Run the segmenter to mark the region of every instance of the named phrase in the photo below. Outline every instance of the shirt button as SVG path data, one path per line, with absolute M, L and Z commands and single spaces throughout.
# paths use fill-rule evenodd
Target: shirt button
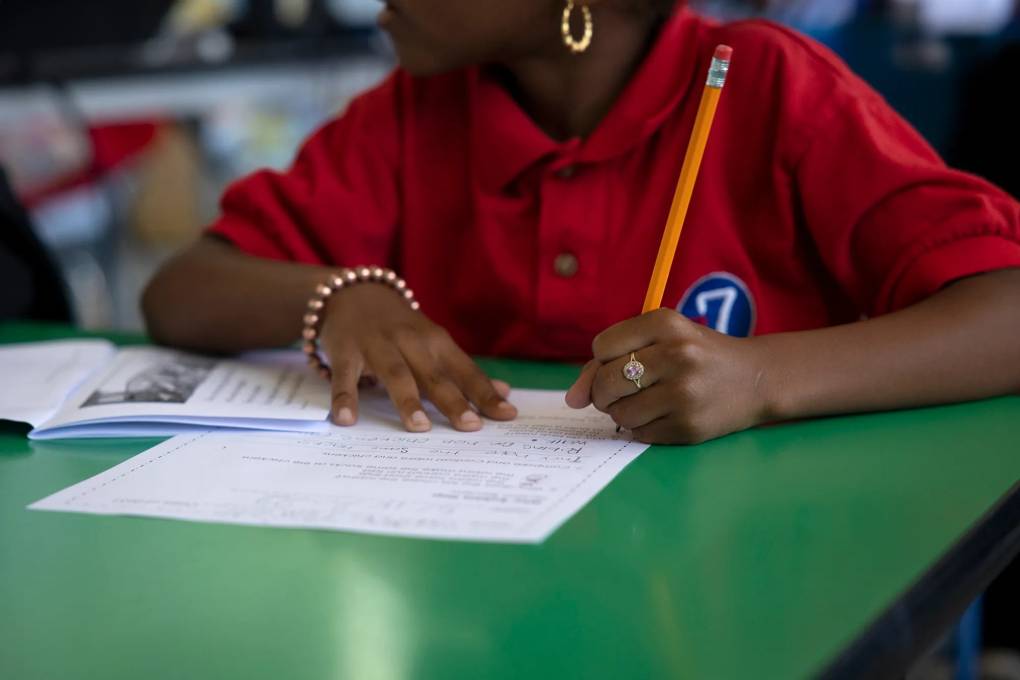
M 553 264 L 555 273 L 562 278 L 571 278 L 577 274 L 579 267 L 579 262 L 576 256 L 570 253 L 565 252 L 556 256 Z
M 568 165 L 562 167 L 555 171 L 556 176 L 561 179 L 569 179 L 573 177 L 576 171 L 576 165 Z

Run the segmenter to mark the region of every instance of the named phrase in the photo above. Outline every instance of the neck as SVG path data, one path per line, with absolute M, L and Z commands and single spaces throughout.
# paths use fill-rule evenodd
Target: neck
M 658 22 L 648 18 L 638 17 L 600 5 L 600 12 L 594 14 L 595 30 L 593 42 L 586 52 L 574 55 L 560 40 L 548 53 L 519 58 L 502 63 L 498 69 L 508 89 L 522 107 L 542 129 L 554 139 L 565 139 L 588 136 L 605 116 L 640 64 L 658 31 Z

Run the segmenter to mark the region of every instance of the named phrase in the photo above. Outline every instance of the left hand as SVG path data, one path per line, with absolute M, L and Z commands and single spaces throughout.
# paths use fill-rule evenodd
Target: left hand
M 767 404 L 759 389 L 766 362 L 754 339 L 733 338 L 692 322 L 671 309 L 659 309 L 616 324 L 597 336 L 593 343 L 594 359 L 586 365 L 566 396 L 567 405 L 582 409 L 590 404 L 610 415 L 617 424 L 632 431 L 636 439 L 646 443 L 669 444 L 694 444 L 757 425 L 767 420 Z M 632 351 L 645 368 L 640 389 L 622 373 Z

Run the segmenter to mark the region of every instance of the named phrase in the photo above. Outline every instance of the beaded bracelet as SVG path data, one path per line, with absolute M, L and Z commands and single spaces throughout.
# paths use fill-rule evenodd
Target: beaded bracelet
M 304 325 L 302 336 L 304 341 L 302 347 L 309 365 L 327 380 L 331 377 L 331 371 L 319 352 L 319 336 L 324 320 L 326 303 L 334 293 L 344 288 L 363 283 L 379 283 L 393 288 L 407 301 L 412 310 L 419 310 L 420 306 L 405 281 L 389 268 L 361 266 L 353 268 L 346 268 L 329 277 L 325 283 L 318 284 L 307 304 L 307 311 L 303 318 Z

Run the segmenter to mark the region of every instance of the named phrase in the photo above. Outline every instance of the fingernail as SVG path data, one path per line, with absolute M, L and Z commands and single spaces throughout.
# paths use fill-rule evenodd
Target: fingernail
M 509 414 L 518 412 L 513 405 L 506 401 L 502 401 L 497 405 L 497 409 L 503 412 Z
M 460 422 L 463 427 L 480 427 L 482 423 L 478 415 L 473 410 L 466 410 L 460 417 Z
M 425 429 L 430 426 L 430 422 L 426 414 L 421 410 L 417 410 L 410 416 L 410 422 L 413 427 L 417 429 Z
M 352 410 L 350 408 L 344 407 L 335 412 L 335 422 L 339 425 L 349 426 L 354 424 L 354 418 Z
M 492 383 L 494 388 L 499 395 L 504 399 L 508 397 L 511 391 L 511 386 L 504 381 L 498 380 L 493 380 Z

